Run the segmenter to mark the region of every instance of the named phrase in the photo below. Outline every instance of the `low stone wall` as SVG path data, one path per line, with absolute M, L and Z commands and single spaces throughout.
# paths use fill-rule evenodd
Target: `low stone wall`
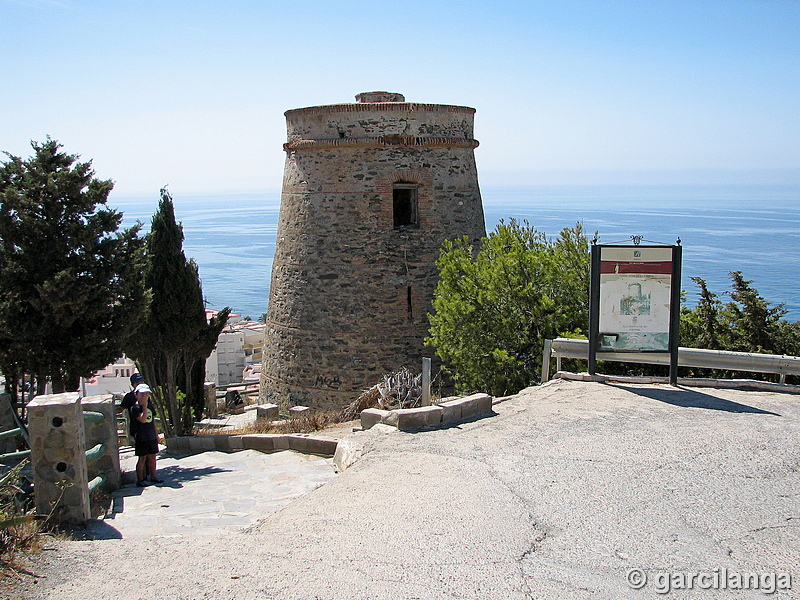
M 186 453 L 212 451 L 234 452 L 239 450 L 252 449 L 269 453 L 284 450 L 292 450 L 304 453 L 330 457 L 334 455 L 338 441 L 336 440 L 312 436 L 308 434 L 247 434 L 245 435 L 213 435 L 167 438 L 166 444 L 169 451 L 179 453 Z
M 361 412 L 361 420 L 362 428 L 366 430 L 379 423 L 392 426 L 402 431 L 412 431 L 429 428 L 448 426 L 492 412 L 492 397 L 486 394 L 474 394 L 469 396 L 444 401 L 431 406 L 408 409 L 401 409 L 389 411 L 373 408 L 367 409 Z
M 246 449 L 252 449 L 268 453 L 285 450 L 292 450 L 303 453 L 331 457 L 336 454 L 340 441 L 306 434 L 261 434 L 227 435 L 222 434 L 167 438 L 166 443 L 168 451 L 178 453 L 189 453 L 211 451 L 233 452 Z M 414 431 L 429 428 L 445 427 L 491 413 L 493 402 L 492 397 L 486 394 L 474 394 L 465 397 L 446 400 L 435 405 L 410 409 L 401 409 L 389 411 L 377 409 L 367 409 L 361 412 L 361 424 L 363 430 L 367 430 L 379 424 L 400 431 Z M 348 465 L 356 459 L 347 459 Z M 339 448 L 340 455 L 345 448 Z

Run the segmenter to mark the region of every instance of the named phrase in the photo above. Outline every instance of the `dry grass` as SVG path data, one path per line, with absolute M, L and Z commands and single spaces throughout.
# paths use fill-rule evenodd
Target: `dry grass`
M 398 371 L 383 376 L 382 380 L 372 387 L 366 390 L 352 403 L 341 412 L 340 419 L 346 421 L 358 419 L 362 410 L 370 408 L 379 408 L 385 410 L 419 407 L 422 395 L 421 374 L 416 374 L 404 367 Z
M 30 575 L 25 566 L 29 555 L 37 553 L 42 549 L 46 535 L 43 529 L 41 520 L 32 520 L 24 523 L 3 529 L 0 533 L 0 579 L 11 578 L 19 579 L 23 575 Z
M 27 507 L 30 494 L 26 494 L 21 485 L 22 478 L 20 474 L 25 461 L 0 476 L 0 579 L 15 577 L 19 578 L 22 574 L 28 574 L 24 567 L 25 558 L 30 554 L 40 551 L 43 544 L 44 534 L 44 520 L 35 517 Z
M 241 427 L 213 429 L 199 429 L 194 432 L 201 435 L 233 435 L 266 434 L 311 433 L 324 429 L 329 426 L 340 422 L 338 413 L 333 411 L 314 411 L 309 414 L 279 422 L 259 420 Z
M 371 408 L 377 407 L 381 398 L 380 393 L 376 385 L 364 392 L 352 403 L 341 412 L 340 419 L 343 422 L 359 419 L 361 411 Z

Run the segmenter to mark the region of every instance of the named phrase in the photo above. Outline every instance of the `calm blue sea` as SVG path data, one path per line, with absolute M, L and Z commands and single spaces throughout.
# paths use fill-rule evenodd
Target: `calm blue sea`
M 563 228 L 581 222 L 590 238 L 596 230 L 602 243 L 626 241 L 634 234 L 653 242 L 673 243 L 680 237 L 683 250 L 683 289 L 687 290 L 692 305 L 697 291 L 689 277 L 704 277 L 712 291 L 723 297 L 729 289 L 729 271 L 740 270 L 771 304 L 785 303 L 790 321 L 800 320 L 800 185 L 669 186 L 533 186 L 514 188 L 482 187 L 487 233 L 502 219 L 524 219 L 549 236 L 555 236 Z M 176 217 L 184 225 L 184 252 L 197 261 L 208 306 L 217 309 L 227 306 L 255 320 L 266 311 L 280 200 L 280 192 L 174 197 Z M 119 197 L 112 195 L 108 204 L 124 212 L 126 225 L 141 220 L 148 228 L 159 198 Z

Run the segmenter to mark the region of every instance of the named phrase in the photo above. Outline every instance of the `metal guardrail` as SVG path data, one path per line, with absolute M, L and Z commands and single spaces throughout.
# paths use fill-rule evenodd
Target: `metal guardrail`
M 88 489 L 90 494 L 92 493 L 101 486 L 107 481 L 106 475 L 101 473 L 96 477 L 89 482 L 88 483 Z
M 105 421 L 105 416 L 103 413 L 90 411 L 83 411 L 83 415 L 84 421 L 95 423 L 101 423 Z
M 26 427 L 21 426 L 4 432 L 0 432 L 0 440 L 18 435 L 22 435 L 27 443 L 29 443 Z M 31 449 L 24 450 L 5 454 L 0 454 L 0 462 L 31 456 Z M 84 411 L 83 414 L 84 421 L 96 423 L 102 423 L 106 417 L 102 413 L 90 411 Z M 99 444 L 87 452 L 86 460 L 89 461 L 100 456 L 105 450 L 104 446 L 97 452 L 97 447 L 103 445 Z
M 85 458 L 87 463 L 97 459 L 105 453 L 106 449 L 106 444 L 99 443 L 85 451 Z M 83 411 L 83 420 L 94 423 L 101 423 L 105 421 L 105 414 L 91 411 Z M 106 482 L 107 478 L 105 474 L 101 473 L 95 478 L 88 482 L 88 489 L 90 494 L 100 487 Z
M 16 428 L 0 433 L 0 440 L 19 435 L 21 435 L 26 445 L 30 446 L 29 438 L 26 424 L 20 419 L 17 413 L 16 402 L 10 399 L 12 409 L 11 414 Z M 10 460 L 27 457 L 31 454 L 30 449 L 3 454 L 0 454 L 0 463 Z
M 2 454 L 0 454 L 0 463 L 10 460 L 27 457 L 31 454 L 31 449 Z M 0 433 L 0 440 L 21 435 L 25 435 L 25 430 L 20 427 Z
M 22 428 L 16 428 L 11 430 L 10 430 L 0 433 L 0 440 L 7 438 L 16 436 L 17 435 L 22 433 Z
M 23 458 L 27 457 L 31 455 L 31 449 L 0 455 L 0 462 L 4 462 L 6 460 L 11 460 L 19 458 Z
M 800 375 L 800 357 L 780 355 L 749 353 L 679 347 L 678 352 L 678 366 L 776 374 L 780 375 L 780 382 L 784 384 L 786 375 Z M 542 382 L 550 380 L 550 359 L 556 357 L 557 370 L 561 370 L 561 358 L 570 358 L 588 360 L 589 349 L 588 340 L 557 338 L 552 340 L 545 340 L 542 373 Z M 603 352 L 597 354 L 597 359 L 604 361 L 669 365 L 669 354 L 638 352 Z

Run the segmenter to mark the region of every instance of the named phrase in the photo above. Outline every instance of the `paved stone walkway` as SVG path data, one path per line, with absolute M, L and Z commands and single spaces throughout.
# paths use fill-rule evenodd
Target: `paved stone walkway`
M 288 451 L 266 454 L 251 449 L 235 453 L 210 452 L 180 457 L 165 455 L 158 458 L 158 476 L 166 483 L 138 489 L 133 482 L 136 459 L 131 448 L 121 448 L 121 466 L 125 474 L 123 487 L 112 494 L 112 505 L 106 517 L 89 525 L 87 535 L 93 538 L 126 538 L 136 536 L 214 535 L 224 531 L 241 531 L 336 476 L 332 460 L 325 458 Z

